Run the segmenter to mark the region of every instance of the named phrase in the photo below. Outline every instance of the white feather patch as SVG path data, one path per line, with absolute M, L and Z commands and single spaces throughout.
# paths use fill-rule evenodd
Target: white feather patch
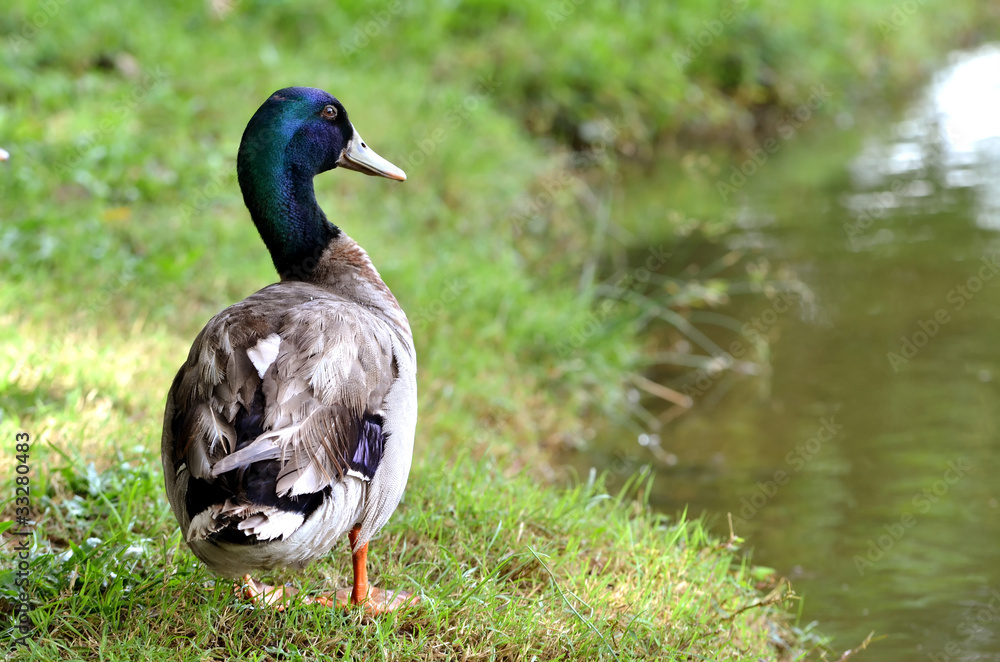
M 264 513 L 254 515 L 239 523 L 238 528 L 248 535 L 253 535 L 259 540 L 264 541 L 279 538 L 288 538 L 304 521 L 303 514 L 273 509 L 269 509 Z
M 206 539 L 211 534 L 218 530 L 218 525 L 214 519 L 218 513 L 218 507 L 217 505 L 199 512 L 191 521 L 186 536 L 186 541 L 190 541 Z
M 275 362 L 281 342 L 281 338 L 277 333 L 273 333 L 259 340 L 255 347 L 247 349 L 247 355 L 255 367 L 261 379 L 263 379 L 267 369 Z
M 370 482 L 369 478 L 363 474 L 350 468 L 347 472 L 347 475 L 357 478 L 365 482 Z

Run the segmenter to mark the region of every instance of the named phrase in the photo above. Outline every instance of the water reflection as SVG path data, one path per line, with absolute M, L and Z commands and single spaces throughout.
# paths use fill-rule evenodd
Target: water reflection
M 850 168 L 856 193 L 845 195 L 844 205 L 857 214 L 927 206 L 937 187 L 973 189 L 976 202 L 976 222 L 981 227 L 994 230 L 1000 229 L 1000 69 L 1000 48 L 991 45 L 974 52 L 953 54 L 950 65 L 938 74 L 921 99 L 895 127 L 894 139 L 889 141 L 873 136 Z
M 855 160 L 816 188 L 792 195 L 780 182 L 762 180 L 746 188 L 755 221 L 717 242 L 677 251 L 689 260 L 706 261 L 753 246 L 772 263 L 788 265 L 811 295 L 793 302 L 766 327 L 771 377 L 735 376 L 712 381 L 697 399 L 696 411 L 657 431 L 660 448 L 620 442 L 614 434 L 589 460 L 610 467 L 609 457 L 639 458 L 656 466 L 655 505 L 669 512 L 683 509 L 737 517 L 738 530 L 755 548 L 755 559 L 789 576 L 806 599 L 804 618 L 818 620 L 842 649 L 857 643 L 871 630 L 889 637 L 875 645 L 874 659 L 1000 660 L 1000 441 L 997 436 L 1000 365 L 1000 89 L 1000 49 L 991 47 L 956 57 L 893 129 L 871 137 Z M 735 299 L 726 311 L 736 329 L 765 313 L 778 298 L 758 299 Z M 739 332 L 698 324 L 716 345 L 726 346 Z M 791 148 L 782 158 L 807 162 L 823 150 Z M 684 378 L 667 371 L 650 375 L 658 381 L 678 386 Z

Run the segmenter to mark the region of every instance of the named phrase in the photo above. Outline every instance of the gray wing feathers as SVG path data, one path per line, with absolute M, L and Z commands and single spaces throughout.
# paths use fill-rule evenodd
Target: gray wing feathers
M 186 456 L 188 464 L 188 469 L 193 477 L 205 479 L 212 476 L 212 458 L 216 458 L 230 452 L 236 443 L 236 433 L 232 426 L 206 404 L 199 404 L 186 420 L 186 424 L 182 429 L 181 438 L 189 440 Z
M 386 395 L 396 376 L 393 358 L 393 332 L 385 322 L 354 305 L 338 301 L 318 300 L 301 303 L 286 313 L 277 332 L 280 342 L 271 341 L 269 336 L 245 351 L 232 351 L 226 367 L 238 371 L 238 379 L 226 379 L 227 391 L 217 387 L 213 405 L 224 413 L 238 401 L 248 401 L 260 379 L 265 400 L 264 433 L 239 451 L 231 452 L 231 445 L 220 454 L 208 453 L 217 460 L 210 471 L 215 476 L 258 461 L 281 458 L 282 464 L 277 486 L 278 496 L 315 493 L 346 475 L 351 452 L 359 434 L 360 419 L 367 413 L 381 412 Z M 277 348 L 272 357 L 267 356 L 269 348 Z M 228 402 L 220 394 L 234 398 Z
M 409 341 L 393 336 L 393 354 L 396 358 L 397 376 L 384 400 L 384 432 L 387 439 L 382 460 L 370 484 L 356 549 L 365 543 L 388 522 L 404 493 L 411 464 L 417 415 L 416 356 Z

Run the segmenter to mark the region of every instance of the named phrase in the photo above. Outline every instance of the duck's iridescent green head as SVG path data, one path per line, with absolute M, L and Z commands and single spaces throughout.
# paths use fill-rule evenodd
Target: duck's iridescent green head
M 370 150 L 351 123 L 341 102 L 325 91 L 316 88 L 294 87 L 279 90 L 270 96 L 252 117 L 244 133 L 239 152 L 238 165 L 242 183 L 244 174 L 253 175 L 259 173 L 265 176 L 287 168 L 301 169 L 314 175 L 339 166 L 376 176 L 381 176 L 401 181 L 406 179 L 403 171 Z
M 352 124 L 342 104 L 327 92 L 315 88 L 293 87 L 276 91 L 258 109 L 246 127 L 238 153 L 237 171 L 245 202 L 281 276 L 302 271 L 303 262 L 310 259 L 314 262 L 322 250 L 339 231 L 328 221 L 316 202 L 312 182 L 314 175 L 339 167 L 401 181 L 406 179 L 405 173 L 370 149 Z

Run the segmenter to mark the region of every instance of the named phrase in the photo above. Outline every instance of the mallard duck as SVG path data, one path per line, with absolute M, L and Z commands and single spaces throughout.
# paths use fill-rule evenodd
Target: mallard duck
M 271 587 L 251 579 L 251 572 L 279 567 L 301 568 L 328 553 L 344 534 L 348 534 L 353 555 L 354 587 L 314 600 L 323 604 L 365 604 L 368 611 L 381 612 L 416 601 L 415 595 L 369 587 L 366 565 L 368 542 L 388 521 L 404 492 L 411 463 L 417 413 L 416 359 L 409 321 L 363 249 L 325 216 L 314 197 L 313 176 L 338 167 L 403 182 L 405 173 L 370 149 L 352 124 L 341 102 L 323 90 L 297 87 L 277 90 L 254 113 L 243 135 L 237 158 L 238 181 L 252 219 L 271 256 L 281 280 L 215 315 L 198 335 L 167 396 L 161 449 L 167 496 L 185 539 L 194 554 L 218 574 L 243 578 L 238 590 L 256 603 L 283 606 L 291 589 Z

